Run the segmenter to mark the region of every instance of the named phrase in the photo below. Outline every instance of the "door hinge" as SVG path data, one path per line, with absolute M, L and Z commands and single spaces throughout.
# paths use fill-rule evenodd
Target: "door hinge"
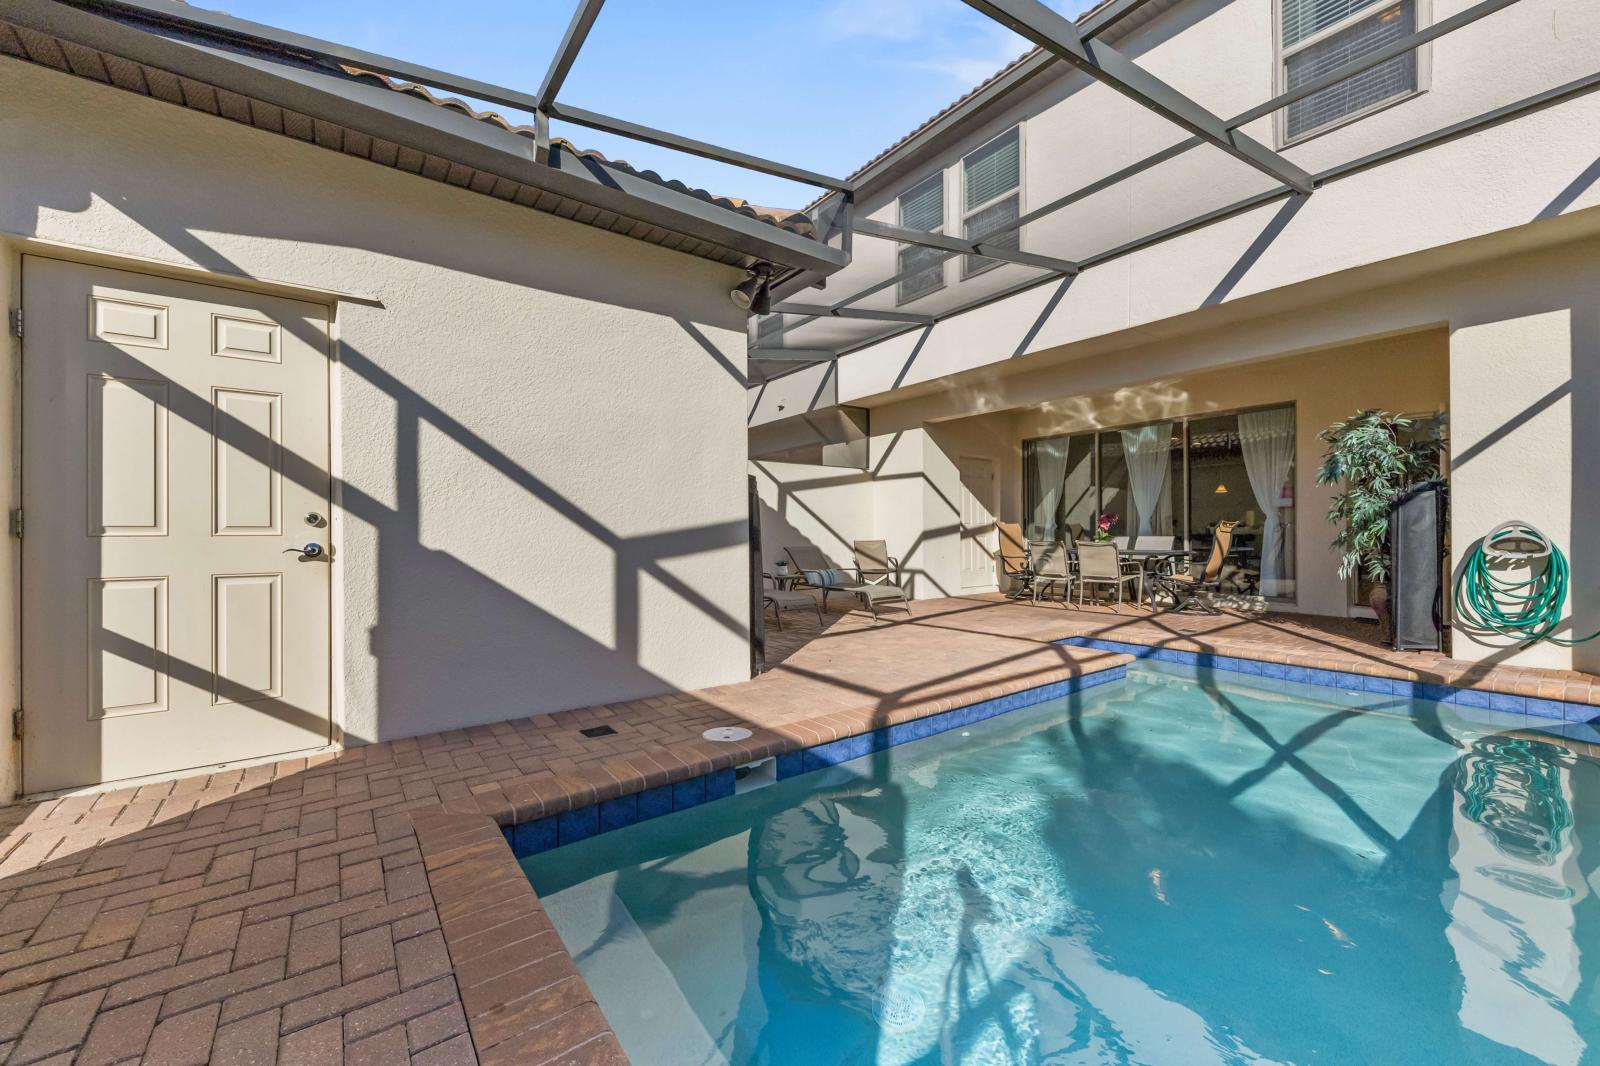
M 17 508 L 11 511 L 9 526 L 11 536 L 20 539 L 23 537 L 24 527 L 24 513 L 22 508 Z
M 13 725 L 13 738 L 19 740 L 23 738 L 24 728 L 24 711 L 21 707 L 14 709 L 12 717 Z
M 24 324 L 23 309 L 19 307 L 11 309 L 8 316 L 9 330 L 14 337 L 22 339 L 24 335 Z

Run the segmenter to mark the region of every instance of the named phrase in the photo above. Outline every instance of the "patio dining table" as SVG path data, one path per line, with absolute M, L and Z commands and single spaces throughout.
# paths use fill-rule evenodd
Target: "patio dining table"
M 1144 579 L 1141 583 L 1141 587 L 1147 599 L 1151 584 L 1147 579 L 1160 571 L 1162 563 L 1169 560 L 1173 562 L 1190 558 L 1194 553 L 1191 549 L 1173 548 L 1136 549 L 1118 547 L 1119 560 L 1130 560 L 1138 562 L 1144 571 Z M 1066 544 L 1068 556 L 1076 560 L 1076 544 Z

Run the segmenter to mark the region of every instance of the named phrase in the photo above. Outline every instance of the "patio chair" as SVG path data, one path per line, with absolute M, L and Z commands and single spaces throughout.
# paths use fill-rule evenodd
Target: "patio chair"
M 888 554 L 886 542 L 881 540 L 854 541 L 853 548 L 856 567 L 863 584 L 902 586 L 900 561 Z
M 1035 542 L 1028 545 L 1029 563 L 1032 573 L 1032 602 L 1038 604 L 1041 592 L 1057 585 L 1065 586 L 1066 594 L 1070 596 L 1072 580 L 1072 564 L 1064 545 L 1056 542 Z
M 1188 572 L 1157 575 L 1155 580 L 1158 589 L 1171 597 L 1173 601 L 1172 611 L 1180 611 L 1195 605 L 1210 614 L 1220 614 L 1220 610 L 1210 598 L 1220 593 L 1224 561 L 1231 549 L 1235 522 L 1223 520 L 1215 527 L 1210 555 L 1198 574 L 1191 568 Z
M 1018 599 L 1032 592 L 1033 573 L 1027 545 L 1019 523 L 996 522 L 999 540 L 998 557 L 1003 578 L 1013 583 L 1014 587 L 1006 594 L 1008 599 Z
M 821 607 L 816 598 L 808 592 L 785 590 L 777 587 L 777 582 L 772 574 L 763 573 L 764 580 L 772 583 L 773 587 L 763 589 L 764 608 L 769 604 L 772 608 L 775 621 L 779 630 L 783 629 L 781 618 L 783 610 L 816 610 L 819 627 L 823 625 L 824 621 Z
M 1078 605 L 1082 607 L 1084 588 L 1090 584 L 1099 587 L 1114 586 L 1117 592 L 1117 604 L 1124 602 L 1126 590 L 1131 583 L 1136 586 L 1135 603 L 1143 599 L 1143 568 L 1131 573 L 1123 567 L 1123 559 L 1115 544 L 1109 542 L 1081 541 L 1076 544 L 1078 568 Z
M 828 596 L 833 592 L 841 592 L 857 597 L 876 621 L 878 604 L 898 603 L 910 614 L 909 599 L 901 587 L 885 582 L 870 584 L 862 581 L 859 568 L 842 568 L 831 562 L 819 549 L 809 545 L 784 548 L 798 571 L 805 586 L 822 590 L 822 609 L 826 609 Z

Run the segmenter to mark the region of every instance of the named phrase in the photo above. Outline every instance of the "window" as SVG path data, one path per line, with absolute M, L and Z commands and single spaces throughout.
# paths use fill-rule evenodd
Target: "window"
M 1290 90 L 1413 33 L 1417 27 L 1417 0 L 1281 0 L 1283 83 Z M 1419 87 L 1418 50 L 1412 50 L 1350 77 L 1285 108 L 1284 140 L 1293 140 L 1360 115 L 1400 97 L 1416 92 Z
M 1212 414 L 1067 436 L 1032 439 L 1023 441 L 1025 536 L 1031 541 L 1065 540 L 1080 534 L 1092 536 L 1098 516 L 1110 518 L 1110 535 L 1123 546 L 1148 538 L 1190 549 L 1197 563 L 1207 559 L 1218 522 L 1235 522 L 1233 545 L 1221 571 L 1223 592 L 1290 602 L 1296 597 L 1295 521 L 1296 411 L 1292 405 L 1226 414 Z
M 940 250 L 923 246 L 904 244 L 898 250 L 899 274 L 918 271 L 903 278 L 898 285 L 898 304 L 905 304 L 943 288 L 945 284 L 944 257 Z M 940 234 L 944 231 L 944 195 L 943 172 L 927 179 L 900 197 L 898 202 L 899 224 L 905 228 Z M 926 268 L 917 270 L 924 263 Z
M 1014 127 L 965 156 L 962 162 L 963 180 L 963 233 L 967 240 L 977 242 L 987 235 L 1005 229 L 1020 217 L 1020 127 Z M 965 256 L 963 266 L 963 277 L 969 277 L 997 265 L 999 261 L 979 256 Z M 1013 229 L 991 242 L 998 248 L 1019 249 L 1019 232 Z

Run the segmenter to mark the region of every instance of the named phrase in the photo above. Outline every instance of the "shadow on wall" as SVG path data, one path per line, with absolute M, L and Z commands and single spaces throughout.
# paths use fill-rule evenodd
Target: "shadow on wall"
M 1557 544 L 1569 558 L 1570 574 L 1568 597 L 1556 635 L 1568 639 L 1581 638 L 1600 631 L 1600 536 L 1600 487 L 1596 480 L 1594 457 L 1600 454 L 1600 426 L 1592 414 L 1600 408 L 1600 307 L 1588 305 L 1555 308 L 1568 312 L 1570 327 L 1569 379 L 1507 417 L 1490 432 L 1452 458 L 1452 472 L 1458 471 L 1479 459 L 1548 409 L 1567 402 L 1571 412 L 1571 449 L 1569 455 L 1528 455 L 1526 461 L 1567 463 L 1570 473 L 1571 541 Z M 1481 659 L 1483 668 L 1507 661 L 1526 645 L 1490 635 L 1471 636 L 1457 624 L 1453 629 L 1453 639 L 1493 649 Z M 1600 673 L 1600 638 L 1577 644 L 1572 648 L 1572 668 L 1590 673 Z M 1448 594 L 1453 595 L 1468 556 L 1481 542 L 1481 537 L 1461 547 L 1460 560 L 1451 576 Z M 1498 520 L 1511 520 L 1521 516 L 1503 513 Z
M 367 440 L 394 451 L 393 474 L 380 476 L 371 468 L 335 488 L 346 522 L 341 555 L 365 583 L 352 594 L 352 614 L 377 620 L 362 647 L 359 634 L 334 633 L 347 652 L 347 740 L 360 743 L 658 694 L 680 687 L 644 663 L 671 661 L 673 641 L 705 660 L 706 626 L 727 634 L 741 670 L 748 636 L 743 555 L 747 532 L 742 479 L 735 479 L 706 522 L 664 529 L 647 508 L 629 513 L 630 529 L 620 530 L 547 480 L 525 459 L 552 430 L 517 422 L 491 401 L 473 405 L 470 425 L 384 365 L 386 358 L 345 342 L 339 346 L 347 457 Z M 634 253 L 645 257 L 645 276 L 661 272 L 656 255 L 682 258 L 597 231 L 577 233 L 565 257 L 518 256 L 515 269 L 493 250 L 474 256 L 472 242 L 417 239 L 406 246 L 418 262 L 460 271 L 484 282 L 578 298 L 674 321 L 691 343 L 671 348 L 670 358 L 693 360 L 702 352 L 727 374 L 729 394 L 743 394 L 743 363 L 724 354 L 698 320 L 692 279 L 681 286 L 615 283 Z M 189 262 L 219 274 L 247 278 L 254 274 L 198 234 L 210 231 L 320 246 L 330 242 L 315 210 L 302 216 L 218 209 L 228 198 L 198 198 L 180 211 L 153 190 L 128 187 L 90 189 L 65 185 L 36 210 L 88 210 L 93 199 L 115 204 L 143 232 Z M 450 473 L 470 468 L 496 485 L 494 508 L 480 510 L 478 541 L 556 524 L 564 533 L 521 560 L 488 551 L 493 567 L 442 547 L 422 526 L 430 501 L 461 494 Z M 248 425 L 215 410 L 208 397 L 174 389 L 170 416 L 191 421 L 249 455 L 267 454 L 275 445 Z M 395 219 L 392 226 L 440 227 L 450 212 L 522 210 L 425 184 L 425 196 L 401 203 L 435 217 Z M 671 448 L 650 448 L 650 427 L 634 419 L 629 464 L 656 468 L 663 493 L 683 471 Z M 488 396 L 497 359 L 541 358 L 535 335 L 524 353 L 476 352 L 464 344 L 459 364 L 439 351 L 437 365 L 479 375 Z M 621 425 L 630 406 L 666 412 L 658 397 L 588 393 L 573 400 L 600 405 Z M 331 476 L 317 459 L 285 453 L 282 476 L 326 493 Z M 695 556 L 729 560 L 731 594 L 678 571 Z M 389 257 L 394 250 L 357 220 L 344 247 Z M 283 323 L 322 351 L 328 344 L 315 323 Z M 211 664 L 173 662 L 174 676 L 211 675 Z M 552 218 L 506 238 L 555 240 L 563 234 L 538 233 Z M 680 619 L 675 626 L 645 626 L 646 611 Z M 266 712 L 291 719 L 311 712 L 284 705 Z M 586 476 L 604 482 L 605 461 L 595 461 Z M 640 320 L 636 315 L 617 318 L 619 332 Z M 572 620 L 580 600 L 599 604 Z M 546 601 L 537 591 L 547 580 L 554 591 Z M 681 625 L 689 612 L 705 625 Z M 723 269 L 705 263 L 709 281 Z M 428 461 L 448 450 L 446 465 Z M 460 195 L 454 205 L 433 198 Z M 360 316 L 389 313 L 363 307 Z

